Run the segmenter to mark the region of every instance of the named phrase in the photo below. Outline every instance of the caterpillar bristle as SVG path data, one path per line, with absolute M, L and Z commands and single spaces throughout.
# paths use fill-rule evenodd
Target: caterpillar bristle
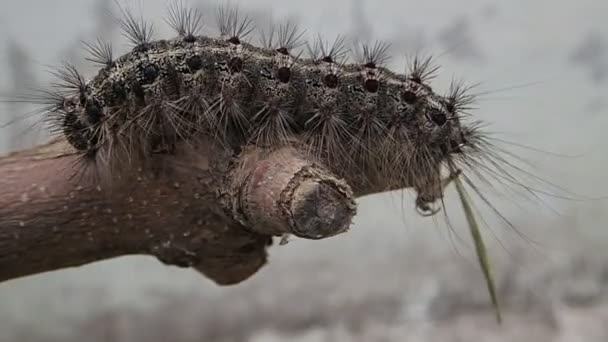
M 275 45 L 276 25 L 273 23 L 269 23 L 268 27 L 264 29 L 265 28 L 261 28 L 259 31 L 259 41 L 261 46 L 266 49 L 273 49 Z
M 304 124 L 305 140 L 308 154 L 313 160 L 326 161 L 326 163 L 331 169 L 342 170 L 347 170 L 348 162 L 350 158 L 346 146 L 347 142 L 352 141 L 352 136 L 347 123 L 347 116 L 345 113 L 329 111 L 328 108 L 318 108 Z
M 476 108 L 472 106 L 476 103 L 476 96 L 471 92 L 478 84 L 469 85 L 465 85 L 464 81 L 459 81 L 453 80 L 450 84 L 449 89 L 445 98 L 446 106 L 446 110 L 453 113 L 458 113 L 462 115 L 468 114 L 472 110 Z
M 217 20 L 219 27 L 221 37 L 234 43 L 237 44 L 242 40 L 248 37 L 252 33 L 255 28 L 253 24 L 253 19 L 247 15 L 241 16 L 239 12 L 239 7 L 227 3 L 227 4 L 218 8 L 217 16 Z
M 213 135 L 213 133 L 217 131 L 217 118 L 210 110 L 211 105 L 207 101 L 201 90 L 192 91 L 189 96 L 182 97 L 168 104 L 175 109 L 174 110 L 182 113 L 183 119 L 189 122 L 189 129 L 192 135 L 203 134 Z
M 377 41 L 372 45 L 362 42 L 358 59 L 359 59 L 359 63 L 368 68 L 385 67 L 387 62 L 390 60 L 390 56 L 388 55 L 388 51 L 390 47 L 390 43 L 382 41 Z
M 198 9 L 186 7 L 185 2 L 178 0 L 174 0 L 167 6 L 168 17 L 164 20 L 187 42 L 193 42 L 202 29 L 203 25 L 203 16 Z
M 313 44 L 314 45 L 307 44 L 308 51 L 311 58 L 317 63 L 322 62 L 333 64 L 334 63 L 340 64 L 346 62 L 348 51 L 345 46 L 345 36 L 338 35 L 331 45 L 319 35 L 318 35 Z
M 61 67 L 60 67 L 50 73 L 59 80 L 50 84 L 58 94 L 62 94 L 64 97 L 73 96 L 79 96 L 86 91 L 87 83 L 84 77 L 72 63 L 64 62 Z
M 111 42 L 104 41 L 100 38 L 96 38 L 98 39 L 93 43 L 88 42 L 84 41 L 82 42 L 85 46 L 86 51 L 90 54 L 90 57 L 85 58 L 85 59 L 98 65 L 104 67 L 109 67 L 114 63 L 112 46 Z
M 428 83 L 433 79 L 440 68 L 440 66 L 435 64 L 432 56 L 427 57 L 423 59 L 419 56 L 415 56 L 411 61 L 408 66 L 408 75 L 409 79 L 419 84 Z
M 306 30 L 301 29 L 299 25 L 291 20 L 288 20 L 281 24 L 269 23 L 267 30 L 260 30 L 260 42 L 263 47 L 267 49 L 273 49 L 285 55 L 292 53 L 293 50 L 305 44 L 302 38 L 305 34 Z
M 252 119 L 252 127 L 255 127 L 251 133 L 250 143 L 264 147 L 281 146 L 285 146 L 293 134 L 294 121 L 287 109 L 263 107 L 256 113 L 254 115 Z
M 284 53 L 288 53 L 304 44 L 304 42 L 302 39 L 307 30 L 301 29 L 299 25 L 291 21 L 287 21 L 286 23 L 280 25 L 278 28 L 277 51 Z
M 122 16 L 118 20 L 118 21 L 124 37 L 128 39 L 134 47 L 146 47 L 152 40 L 154 29 L 153 24 L 146 22 L 141 14 L 137 18 L 131 9 L 121 6 L 118 0 L 114 1 Z
M 212 118 L 210 121 L 215 123 L 212 129 L 212 135 L 218 140 L 228 146 L 232 145 L 233 141 L 242 141 L 251 130 L 251 122 L 246 111 L 246 102 L 230 96 L 219 95 L 211 104 L 208 110 L 208 116 Z

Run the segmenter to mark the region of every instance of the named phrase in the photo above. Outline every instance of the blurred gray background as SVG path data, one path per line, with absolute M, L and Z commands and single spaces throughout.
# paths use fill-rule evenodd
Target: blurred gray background
M 291 240 L 289 244 L 270 249 L 270 263 L 253 278 L 237 286 L 221 288 L 192 271 L 167 267 L 149 257 L 124 257 L 79 268 L 0 283 L 0 341 L 388 341 L 608 341 L 608 206 L 606 201 L 575 201 L 542 195 L 543 204 L 490 191 L 490 199 L 517 228 L 517 232 L 480 205 L 487 222 L 484 232 L 489 248 L 505 313 L 505 325 L 497 327 L 460 208 L 452 188 L 446 195 L 452 233 L 442 218 L 420 218 L 413 209 L 413 195 L 408 191 L 361 198 L 355 225 L 349 233 L 324 241 Z M 479 84 L 475 91 L 482 94 L 474 115 L 492 123 L 491 129 L 505 139 L 564 155 L 555 155 L 512 146 L 508 149 L 532 161 L 535 173 L 574 192 L 591 196 L 608 195 L 605 177 L 608 164 L 604 131 L 608 125 L 608 3 L 604 0 L 421 1 L 403 0 L 309 0 L 305 1 L 245 0 L 237 2 L 257 18 L 295 16 L 310 35 L 319 33 L 329 39 L 340 33 L 359 40 L 382 39 L 392 42 L 391 69 L 404 70 L 406 56 L 433 54 L 442 68 L 433 85 L 437 91 L 447 90 L 452 77 Z M 84 62 L 80 39 L 110 38 L 121 53 L 128 49 L 107 11 L 117 11 L 111 0 L 3 0 L 0 16 L 0 92 L 8 98 L 46 84 L 51 80 L 46 70 L 68 59 L 93 76 L 94 68 Z M 0 123 L 22 118 L 0 130 L 0 148 L 3 153 L 44 141 L 46 137 L 36 118 L 23 119 L 30 107 L 4 103 L 0 109 Z M 145 0 L 144 15 L 154 21 L 158 38 L 173 36 L 162 20 L 166 2 Z M 207 29 L 214 30 L 213 2 L 190 1 L 206 13 Z

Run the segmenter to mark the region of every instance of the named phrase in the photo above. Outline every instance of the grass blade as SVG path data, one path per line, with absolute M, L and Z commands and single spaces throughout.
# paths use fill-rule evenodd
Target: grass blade
M 482 238 L 479 227 L 474 214 L 473 209 L 470 203 L 470 199 L 461 181 L 460 177 L 455 177 L 454 180 L 459 197 L 468 222 L 472 238 L 474 242 L 479 263 L 487 284 L 488 289 L 496 314 L 496 318 L 499 325 L 502 321 L 502 318 L 497 296 L 494 280 L 491 272 L 490 265 L 485 245 Z

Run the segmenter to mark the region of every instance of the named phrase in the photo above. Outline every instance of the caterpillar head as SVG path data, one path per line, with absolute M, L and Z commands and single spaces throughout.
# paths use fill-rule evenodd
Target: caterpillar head
M 446 185 L 456 176 L 453 172 L 460 172 L 458 165 L 467 164 L 470 152 L 474 152 L 478 148 L 476 144 L 479 134 L 476 123 L 470 124 L 464 120 L 466 114 L 470 104 L 474 102 L 474 98 L 466 92 L 469 88 L 452 87 L 449 95 L 441 96 L 434 93 L 428 88 L 422 86 L 420 90 L 412 87 L 416 92 L 405 93 L 404 99 L 415 104 L 414 111 L 417 124 L 412 126 L 413 134 L 416 138 L 413 145 L 415 150 L 420 152 L 414 152 L 417 171 L 413 171 L 413 186 L 419 194 L 415 205 L 424 216 L 436 214 L 439 210 L 439 200 L 443 198 Z M 446 168 L 450 170 L 450 174 L 446 178 L 442 171 Z M 418 106 L 419 98 L 425 100 Z M 418 102 L 410 101 L 414 99 Z

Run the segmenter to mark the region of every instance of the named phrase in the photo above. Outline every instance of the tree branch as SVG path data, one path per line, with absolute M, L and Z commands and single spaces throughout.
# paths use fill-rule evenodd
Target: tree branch
M 0 159 L 0 281 L 129 254 L 152 254 L 165 263 L 182 267 L 193 267 L 220 284 L 235 284 L 249 277 L 266 263 L 266 247 L 271 244 L 271 236 L 287 233 L 311 239 L 325 238 L 346 231 L 355 213 L 353 194 L 348 185 L 317 164 L 307 160 L 296 148 L 286 148 L 276 151 L 248 148 L 235 155 L 206 141 L 201 142 L 195 147 L 181 146 L 177 155 L 160 155 L 151 163 L 154 167 L 132 166 L 109 183 L 96 178 L 74 178 L 78 158 L 64 141 L 58 140 L 31 150 L 16 153 Z

